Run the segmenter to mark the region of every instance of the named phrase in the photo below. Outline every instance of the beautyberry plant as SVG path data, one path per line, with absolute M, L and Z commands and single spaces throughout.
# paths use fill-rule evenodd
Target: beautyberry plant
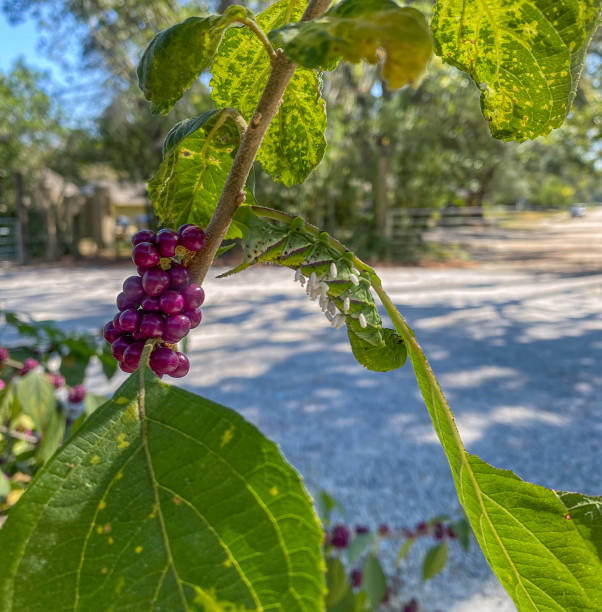
M 376 272 L 335 239 L 298 218 L 258 205 L 246 180 L 256 159 L 274 180 L 286 186 L 304 181 L 324 154 L 326 115 L 320 87 L 324 74 L 342 62 L 381 63 L 382 78 L 391 89 L 417 84 L 433 52 L 472 77 L 480 92 L 483 113 L 494 137 L 521 141 L 539 136 L 562 124 L 574 99 L 587 48 L 601 16 L 598 0 L 437 0 L 430 25 L 422 12 L 390 0 L 278 0 L 256 17 L 244 7 L 232 5 L 223 14 L 191 18 L 154 36 L 138 67 L 139 84 L 154 112 L 168 113 L 203 71 L 210 68 L 212 96 L 217 108 L 177 124 L 165 138 L 163 162 L 149 183 L 149 193 L 164 228 L 155 236 L 148 232 L 136 236 L 133 257 L 139 273 L 127 279 L 117 302 L 120 313 L 104 330 L 123 369 L 133 372 L 111 400 L 95 411 L 44 467 L 12 510 L 0 534 L 0 611 L 69 610 L 375 610 L 381 601 L 360 588 L 350 589 L 351 597 L 333 603 L 333 582 L 324 578 L 323 533 L 301 480 L 274 444 L 232 410 L 158 380 L 157 374 L 182 374 L 188 367 L 175 345 L 191 328 L 202 299 L 201 286 L 224 238 L 241 238 L 243 261 L 231 274 L 260 261 L 288 266 L 335 327 L 345 326 L 353 353 L 362 365 L 376 371 L 393 370 L 410 361 L 437 434 L 448 459 L 460 501 L 488 562 L 521 611 L 596 611 L 602 609 L 601 559 L 602 499 L 535 486 L 466 453 L 451 410 L 415 336 L 386 293 Z M 383 583 L 377 567 L 370 560 L 354 584 Z M 373 298 L 376 293 L 395 329 L 384 328 Z M 345 533 L 339 528 L 332 546 L 345 544 Z

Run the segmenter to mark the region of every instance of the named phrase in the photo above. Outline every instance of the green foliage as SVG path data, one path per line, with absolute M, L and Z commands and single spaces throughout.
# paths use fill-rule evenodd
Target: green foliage
M 350 590 L 347 580 L 346 571 L 341 560 L 337 557 L 327 559 L 327 570 L 326 574 L 327 594 L 325 600 L 326 606 L 330 608 L 337 605 L 347 594 Z
M 363 569 L 363 582 L 364 588 L 372 605 L 373 609 L 377 608 L 385 597 L 387 590 L 386 576 L 378 559 L 375 555 L 370 555 L 365 558 Z
M 453 414 L 429 365 L 413 333 L 380 287 L 377 291 L 406 345 L 416 378 L 437 434 L 448 459 L 459 497 L 479 543 L 491 567 L 520 610 L 550 610 L 593 611 L 602 608 L 602 590 L 599 578 L 602 573 L 602 562 L 596 542 L 602 529 L 602 515 L 599 510 L 602 498 L 594 498 L 575 493 L 570 496 L 525 482 L 509 471 L 494 468 L 477 457 L 466 452 L 455 425 Z M 573 509 L 584 509 L 579 518 L 587 516 L 586 523 L 572 521 Z
M 212 215 L 232 165 L 232 160 L 240 141 L 240 130 L 229 110 L 208 111 L 197 117 L 185 120 L 175 125 L 166 137 L 163 150 L 164 158 L 159 168 L 148 184 L 150 197 L 153 203 L 155 212 L 164 226 L 175 228 L 184 223 L 190 222 L 206 228 Z M 228 237 L 232 238 L 240 236 L 240 232 L 233 227 L 229 230 Z M 253 198 L 249 191 L 249 198 Z
M 484 3 L 477 0 L 438 0 L 432 24 L 437 54 L 447 62 L 470 74 L 481 91 L 481 105 L 494 137 L 521 141 L 534 138 L 562 125 L 570 109 L 576 90 L 588 44 L 598 23 L 601 5 L 595 0 L 543 0 L 536 2 L 508 2 L 501 0 Z
M 30 417 L 36 429 L 41 432 L 45 431 L 47 425 L 51 418 L 51 415 L 55 412 L 56 402 L 53 385 L 43 375 L 35 371 L 31 371 L 18 383 L 16 396 L 25 414 Z
M 0 598 L 3 610 L 36 610 L 69 607 L 91 610 L 162 607 L 185 610 L 320 609 L 324 591 L 320 551 L 322 533 L 298 474 L 285 462 L 277 448 L 237 414 L 210 401 L 160 382 L 148 369 L 129 378 L 110 401 L 97 410 L 42 471 L 13 510 L 0 534 Z
M 139 85 L 145 96 L 151 103 L 152 113 L 167 113 L 204 70 L 210 65 L 226 28 L 236 21 L 246 20 L 250 15 L 244 7 L 232 5 L 221 16 L 191 17 L 185 21 L 157 34 L 145 50 L 138 68 Z
M 267 172 L 277 181 L 289 186 L 303 181 L 322 159 L 326 144 L 324 133 L 326 126 L 325 104 L 321 96 L 321 85 L 319 76 L 315 71 L 301 68 L 296 70 L 285 92 L 278 113 L 271 124 L 259 151 L 257 158 Z M 270 73 L 270 60 L 261 43 L 247 28 L 233 28 L 227 32 L 219 48 L 212 67 L 212 96 L 216 104 L 223 107 L 232 106 L 238 109 L 247 121 L 251 120 L 257 103 Z M 280 27 L 301 17 L 305 5 L 297 0 L 280 0 L 257 16 L 257 23 L 265 32 Z
M 435 546 L 431 547 L 425 556 L 423 563 L 422 574 L 423 580 L 428 580 L 432 578 L 443 569 L 447 562 L 448 554 L 448 542 L 443 542 Z
M 311 22 L 296 24 L 273 31 L 270 36 L 274 41 L 283 42 L 286 54 L 294 61 L 307 68 L 331 69 L 342 59 L 354 63 L 364 60 L 375 65 L 379 60 L 379 48 L 386 53 L 381 74 L 391 89 L 397 89 L 418 79 L 423 72 L 432 53 L 432 44 L 428 25 L 422 12 L 410 7 L 401 7 L 392 0 L 344 0 L 326 12 L 322 18 Z
M 242 230 L 243 263 L 221 277 L 242 271 L 255 263 L 267 262 L 290 267 L 308 278 L 308 293 L 312 294 L 311 287 L 313 283 L 316 299 L 321 292 L 320 299 L 335 304 L 332 312 L 323 307 L 333 321 L 335 316 L 344 319 L 354 355 L 363 366 L 373 371 L 387 371 L 401 367 L 405 363 L 406 355 L 404 344 L 394 331 L 384 329 L 370 290 L 370 276 L 356 271 L 353 254 L 326 234 L 307 224 L 299 217 L 295 218 L 277 211 L 256 206 L 246 206 L 238 209 L 233 221 Z

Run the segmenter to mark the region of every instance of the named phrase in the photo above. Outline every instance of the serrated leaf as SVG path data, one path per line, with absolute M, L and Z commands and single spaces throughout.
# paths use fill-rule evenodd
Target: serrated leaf
M 155 212 L 164 226 L 175 228 L 184 223 L 193 223 L 205 228 L 210 220 L 231 168 L 234 154 L 240 142 L 240 135 L 237 127 L 226 111 L 214 110 L 176 124 L 168 134 L 164 144 L 164 158 L 159 168 L 148 184 L 149 193 Z M 235 226 L 231 226 L 226 238 L 234 238 L 241 235 Z
M 271 123 L 258 154 L 257 159 L 272 177 L 288 186 L 302 182 L 322 159 L 326 144 L 324 133 L 326 128 L 326 118 L 325 103 L 321 96 L 321 84 L 319 76 L 315 71 L 298 67 L 283 96 L 283 101 L 275 118 Z M 216 55 L 212 68 L 212 97 L 218 106 L 232 106 L 238 109 L 248 122 L 251 118 L 270 73 L 271 67 L 270 60 L 262 44 L 253 33 L 244 28 L 232 28 L 226 33 Z M 306 5 L 298 0 L 279 0 L 256 17 L 257 24 L 266 32 L 300 18 Z
M 205 17 L 192 17 L 157 34 L 149 44 L 145 50 L 137 70 L 140 88 L 151 103 L 151 112 L 167 114 L 175 104 L 198 77 L 211 63 L 226 28 L 234 22 L 246 19 L 251 14 L 243 7 L 233 4 L 221 15 L 212 15 Z
M 375 555 L 369 555 L 365 560 L 363 567 L 363 572 L 362 585 L 371 603 L 372 607 L 376 610 L 383 600 L 387 591 L 387 583 L 385 575 L 379 560 Z
M 601 506 L 602 500 L 574 493 L 569 496 L 524 481 L 511 472 L 494 468 L 477 457 L 466 452 L 456 427 L 453 415 L 427 360 L 411 329 L 395 309 L 387 295 L 378 286 L 377 291 L 405 342 L 417 381 L 437 434 L 448 459 L 459 497 L 478 542 L 494 572 L 520 611 L 593 612 L 602 609 L 602 561 L 598 551 L 602 524 L 602 514 L 590 511 Z M 588 519 L 572 520 L 572 513 L 586 508 Z
M 424 16 L 420 11 L 410 7 L 401 7 L 392 0 L 344 0 L 329 10 L 319 19 L 310 22 L 291 25 L 269 33 L 271 38 L 282 43 L 287 56 L 297 63 L 308 68 L 331 69 L 342 59 L 354 63 L 365 60 L 373 65 L 380 60 L 379 50 L 383 50 L 385 54 L 381 75 L 391 89 L 397 89 L 418 79 L 423 72 L 432 53 L 432 43 L 428 25 Z
M 481 90 L 481 106 L 485 117 L 489 122 L 492 135 L 499 139 L 521 141 L 538 137 L 561 125 L 569 112 L 575 94 L 587 47 L 599 20 L 600 6 L 599 0 L 525 0 L 514 2 L 503 0 L 437 0 L 432 25 L 437 54 L 445 61 L 470 74 Z
M 21 406 L 23 413 L 27 415 L 31 418 L 36 429 L 39 432 L 43 431 L 51 415 L 55 410 L 56 405 L 55 390 L 52 384 L 46 378 L 44 374 L 34 371 L 27 373 L 19 382 L 16 391 L 16 396 Z
M 442 570 L 447 563 L 448 555 L 448 542 L 441 542 L 441 543 L 430 548 L 427 552 L 423 561 L 422 574 L 422 579 L 426 581 L 432 578 Z
M 344 319 L 354 354 L 361 364 L 374 371 L 388 371 L 402 366 L 407 358 L 403 342 L 394 330 L 385 331 L 372 296 L 369 274 L 354 270 L 353 254 L 326 234 L 307 224 L 300 218 L 259 206 L 242 206 L 235 213 L 234 220 L 242 234 L 243 263 L 221 276 L 227 276 L 241 271 L 256 263 L 263 262 L 287 266 L 302 273 L 305 278 L 314 276 L 328 288 L 325 296 L 333 303 L 336 315 Z
M 321 608 L 324 594 L 321 554 L 322 531 L 297 473 L 285 462 L 276 445 L 231 410 L 183 390 L 163 384 L 148 370 L 131 375 L 111 400 L 89 417 L 75 436 L 43 467 L 11 513 L 0 533 L 0 608 L 5 612 L 71 609 L 92 612 L 108 610 L 272 610 L 295 611 Z

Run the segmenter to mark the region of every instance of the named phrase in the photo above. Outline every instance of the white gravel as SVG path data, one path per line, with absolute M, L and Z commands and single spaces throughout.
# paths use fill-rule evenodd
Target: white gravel
M 280 444 L 288 459 L 301 471 L 310 486 L 325 488 L 346 507 L 348 522 L 408 526 L 439 513 L 457 513 L 458 504 L 445 456 L 438 444 L 409 366 L 388 374 L 370 373 L 354 362 L 344 331 L 331 329 L 315 304 L 309 301 L 289 270 L 257 268 L 231 279 L 207 281 L 203 325 L 191 335 L 191 372 L 182 385 L 239 411 Z M 484 265 L 473 269 L 383 269 L 383 284 L 416 332 L 446 392 L 468 450 L 496 466 L 511 469 L 525 479 L 549 487 L 601 494 L 602 374 L 602 271 L 581 276 L 539 271 L 522 267 Z M 68 329 L 95 329 L 113 314 L 113 299 L 132 267 L 78 268 L 0 269 L 0 307 L 24 311 L 38 318 L 56 319 Z M 468 555 L 453 546 L 449 565 L 439 576 L 424 585 L 419 579 L 416 550 L 402 567 L 403 600 L 415 596 L 425 609 L 452 612 L 508 612 L 516 609 L 491 573 L 476 545 Z M 110 391 L 122 378 L 107 385 L 95 370 L 89 384 L 98 392 Z M 5 330 L 0 330 L 0 343 L 11 339 Z

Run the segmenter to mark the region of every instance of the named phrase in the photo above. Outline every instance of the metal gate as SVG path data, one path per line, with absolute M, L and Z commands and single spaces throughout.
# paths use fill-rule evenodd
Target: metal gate
M 11 261 L 19 263 L 23 262 L 21 230 L 19 222 L 16 218 L 4 217 L 0 217 L 0 262 L 5 261 Z

